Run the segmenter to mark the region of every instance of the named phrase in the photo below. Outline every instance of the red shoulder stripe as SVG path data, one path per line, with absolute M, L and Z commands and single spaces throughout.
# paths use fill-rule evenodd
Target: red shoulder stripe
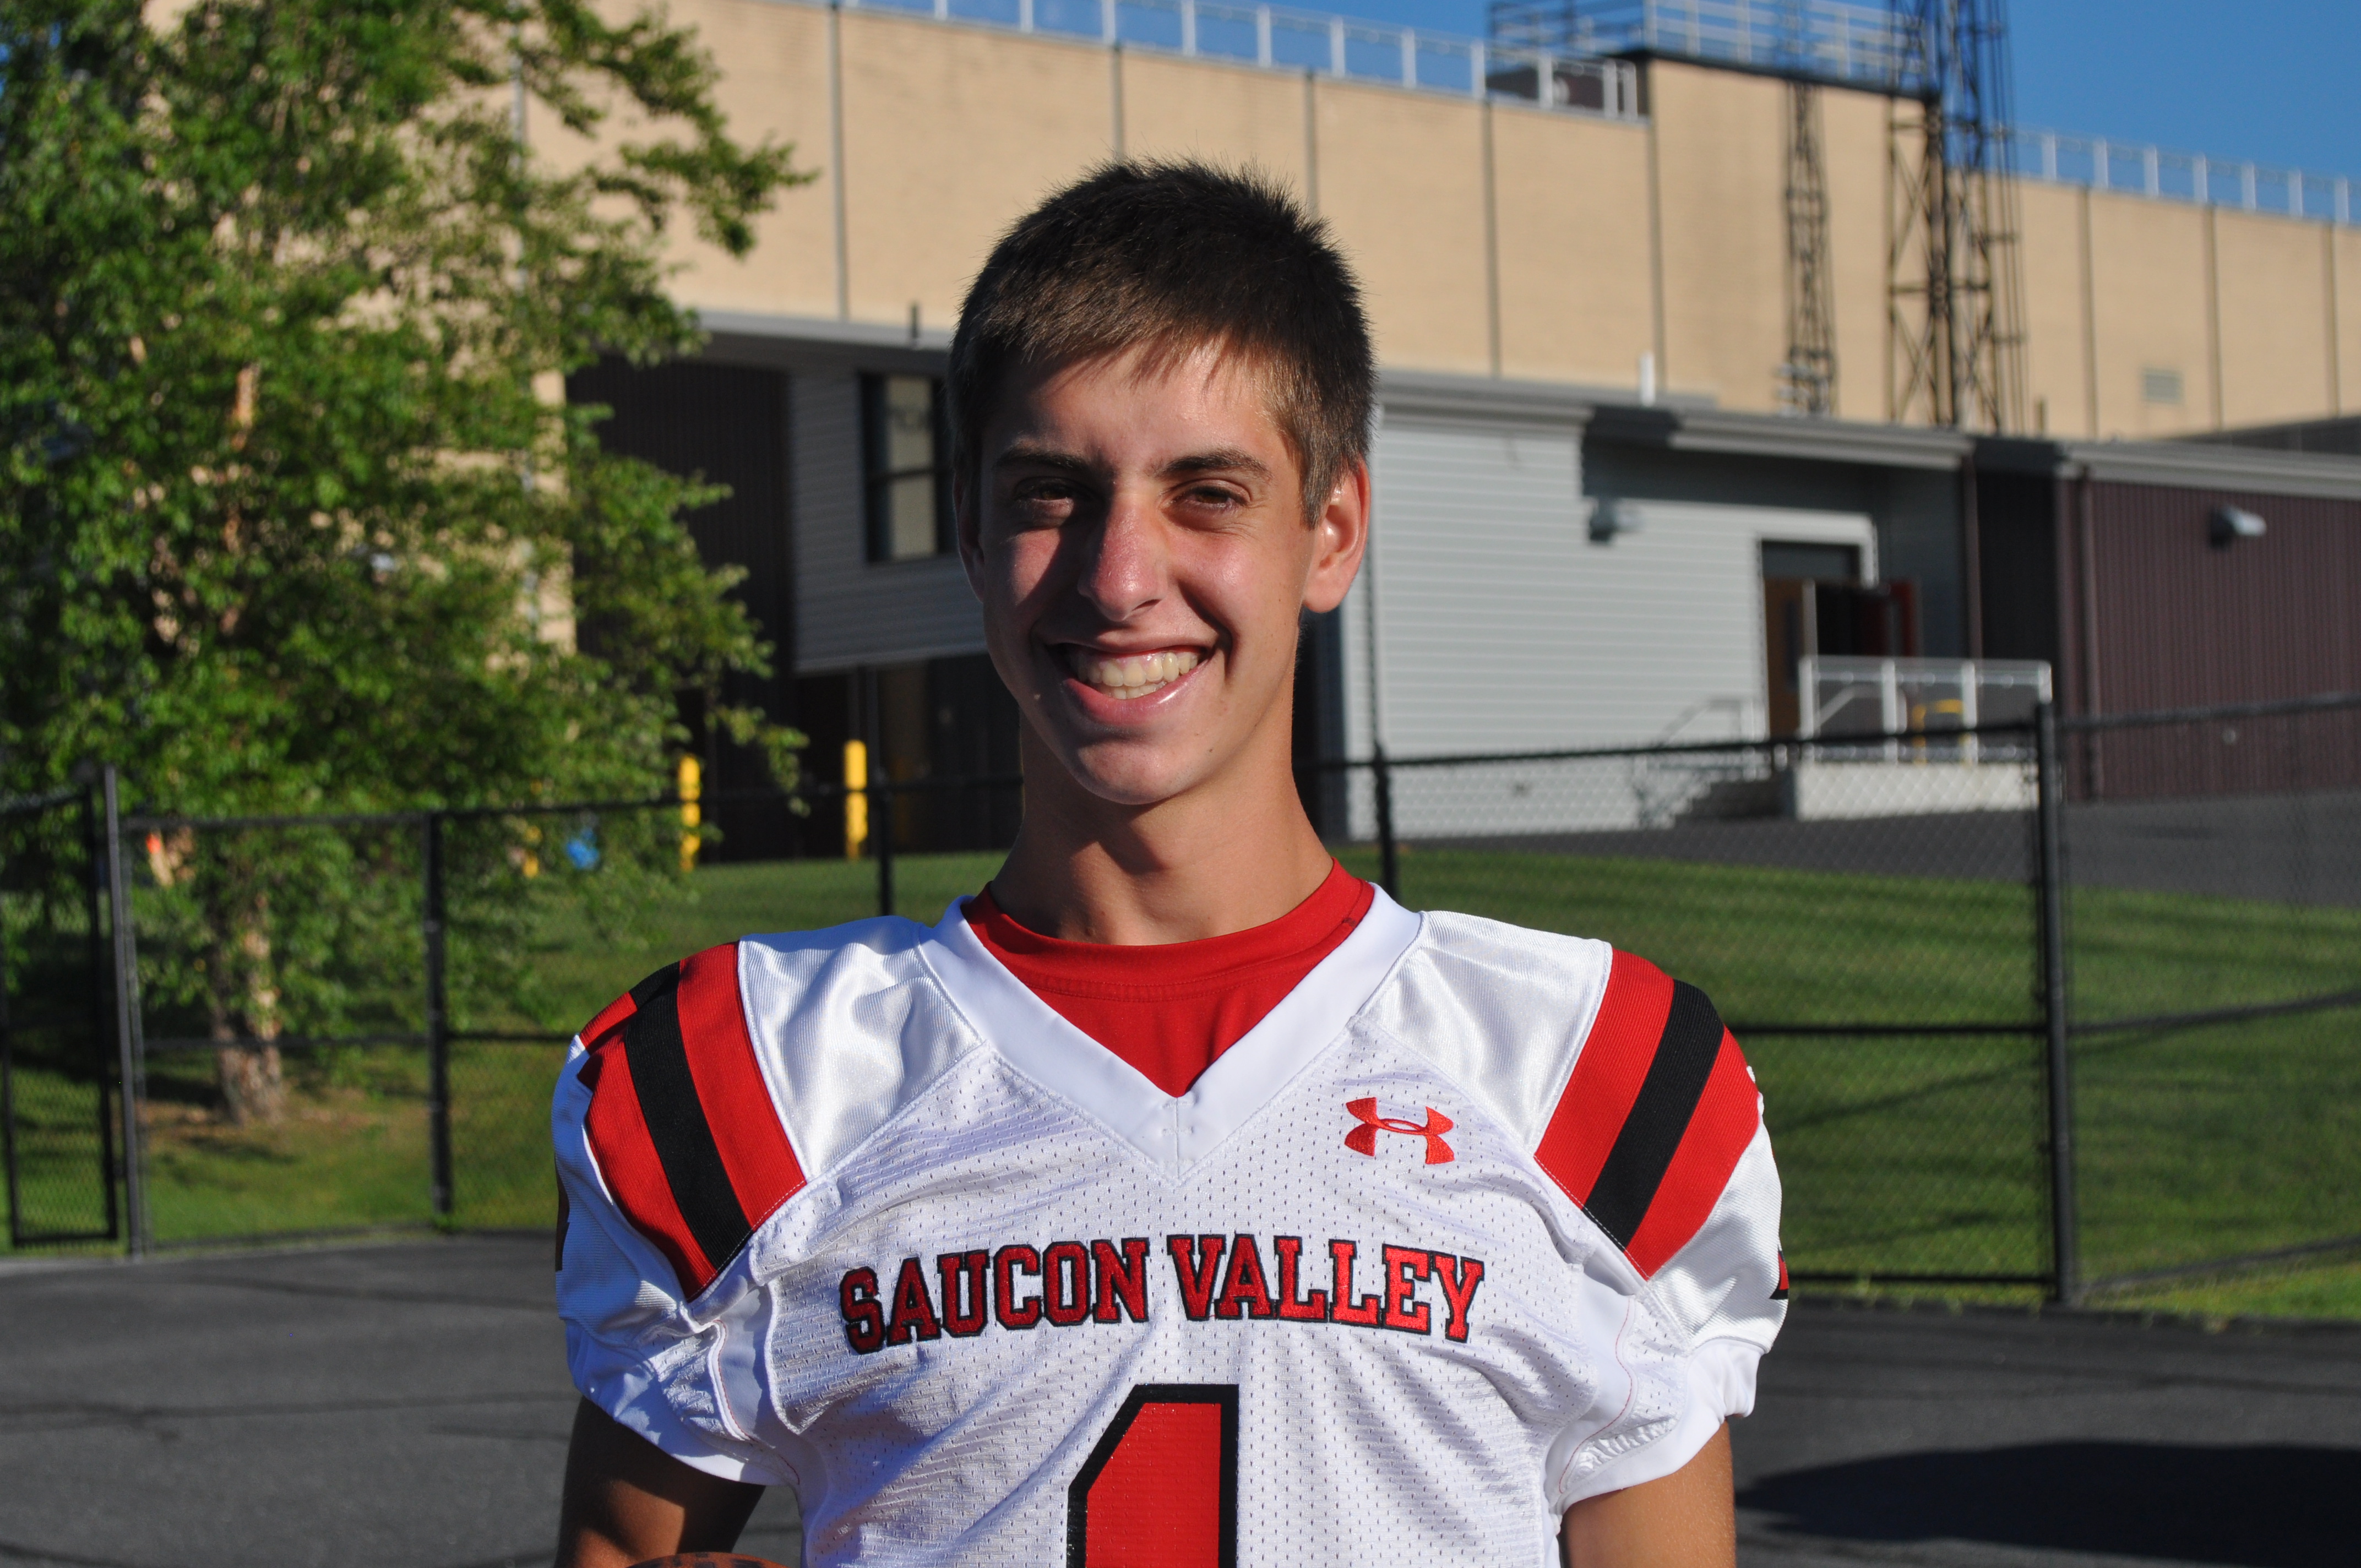
M 713 1269 L 699 1249 L 675 1199 L 640 1104 L 621 1033 L 614 1031 L 588 1055 L 580 1074 L 593 1099 L 585 1120 L 588 1142 L 612 1199 L 627 1220 L 667 1257 L 681 1282 L 711 1278 Z
M 684 1297 L 699 1296 L 740 1252 L 755 1228 L 806 1183 L 761 1073 L 740 1000 L 735 943 L 709 949 L 650 976 L 593 1021 L 607 1025 L 582 1073 L 593 1097 L 586 1126 L 591 1150 L 624 1217 L 672 1262 Z
M 1619 951 L 1614 955 L 1606 992 L 1568 1082 L 1534 1152 L 1538 1163 L 1621 1249 L 1645 1278 L 1653 1276 L 1702 1227 L 1759 1124 L 1759 1100 L 1738 1046 L 1701 992 L 1674 981 L 1646 961 Z
M 1758 1127 L 1760 1098 L 1737 1041 L 1725 1028 L 1708 1082 L 1644 1218 L 1630 1240 L 1625 1251 L 1643 1277 L 1652 1277 L 1704 1225 Z
M 1598 1014 L 1582 1045 L 1574 1069 L 1535 1152 L 1537 1160 L 1577 1204 L 1586 1203 L 1638 1095 L 1666 1024 L 1673 998 L 1672 979 L 1646 960 L 1617 949 Z
M 739 981 L 736 943 L 712 948 L 682 962 L 678 998 L 680 1027 L 697 1098 L 749 1228 L 758 1225 L 805 1185 L 805 1179 L 760 1069 L 745 1020 Z
M 638 1008 L 632 993 L 625 992 L 608 1004 L 577 1032 L 586 1047 L 595 1047 L 607 1035 L 626 1021 Z

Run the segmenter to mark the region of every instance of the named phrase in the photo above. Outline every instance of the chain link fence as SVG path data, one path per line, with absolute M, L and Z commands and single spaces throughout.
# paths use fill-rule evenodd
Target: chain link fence
M 2235 1268 L 2361 1248 L 2361 696 L 2078 720 L 2063 728 L 2066 924 L 2071 985 L 2082 1263 L 2094 1299 Z
M 89 791 L 78 789 L 0 806 L 0 1165 L 4 1169 L 11 1249 L 117 1242 L 123 1234 L 117 1150 L 120 1122 L 110 948 L 96 803 Z
M 1299 784 L 1342 859 L 1415 908 L 1445 908 L 1610 940 L 1703 987 L 1741 1036 L 1764 1091 L 1786 1185 L 1785 1251 L 1799 1281 L 2098 1294 L 2260 1254 L 2352 1245 L 2361 1095 L 2351 1025 L 2361 992 L 2361 697 L 2052 726 L 2046 709 L 1971 729 L 1553 753 L 1372 759 L 1306 768 Z M 356 817 L 206 818 L 109 813 L 96 790 L 0 809 L 0 913 L 6 915 L 5 1067 L 13 1246 L 115 1236 L 137 1249 L 395 1226 L 541 1229 L 554 1209 L 545 1108 L 571 1030 L 626 985 L 680 954 L 751 931 L 818 927 L 887 910 L 927 921 L 989 880 L 1022 806 L 1017 779 L 876 778 L 871 787 Z M 844 849 L 824 860 L 716 863 L 713 818 L 738 824 L 793 813 L 801 840 Z

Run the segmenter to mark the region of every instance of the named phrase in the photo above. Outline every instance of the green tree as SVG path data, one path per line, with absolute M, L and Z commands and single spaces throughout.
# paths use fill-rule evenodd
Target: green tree
M 564 407 L 557 378 L 605 352 L 643 362 L 695 346 L 695 322 L 665 296 L 662 245 L 681 224 L 733 254 L 750 248 L 752 220 L 796 175 L 786 148 L 733 143 L 712 101 L 713 68 L 688 34 L 649 13 L 618 24 L 575 0 L 209 0 L 152 27 L 136 0 L 0 0 L 0 795 L 55 788 L 87 759 L 115 762 L 136 799 L 182 813 L 348 811 L 655 794 L 685 740 L 679 700 L 768 658 L 722 574 L 702 565 L 679 515 L 716 493 L 600 451 L 589 411 Z M 285 1027 L 333 1020 L 354 992 L 324 954 L 373 916 L 368 845 L 291 851 L 283 837 L 167 834 L 148 844 L 151 873 L 181 898 L 192 959 L 159 982 L 224 1042 L 275 1040 Z M 279 1113 L 278 1051 L 230 1044 L 219 1052 L 224 1096 L 239 1119 Z M 563 128 L 585 160 L 565 170 L 522 151 L 517 118 Z M 794 736 L 709 702 L 719 721 L 791 770 Z

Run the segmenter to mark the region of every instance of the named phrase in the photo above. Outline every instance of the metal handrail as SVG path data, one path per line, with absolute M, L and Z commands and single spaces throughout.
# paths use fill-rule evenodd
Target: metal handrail
M 947 23 L 1100 42 L 1115 49 L 1153 50 L 1231 63 L 1485 99 L 1523 100 L 1552 110 L 1630 120 L 1640 117 L 1637 68 L 1631 61 L 1496 42 L 1437 29 L 1414 27 L 1277 5 L 1239 5 L 1228 0 L 834 0 L 834 5 Z M 774 0 L 777 3 L 817 4 L 822 0 Z
M 2329 221 L 2341 225 L 2353 225 L 2352 181 L 2346 177 L 2167 148 L 2152 144 L 2034 127 L 2016 127 L 2004 134 L 2012 169 L 2023 178 L 2148 197 Z
M 1916 91 L 1925 71 L 1925 55 L 1908 26 L 1885 6 L 1842 0 L 1597 0 L 1581 14 L 1579 42 L 1602 53 L 1642 51 L 1808 75 L 1889 90 Z

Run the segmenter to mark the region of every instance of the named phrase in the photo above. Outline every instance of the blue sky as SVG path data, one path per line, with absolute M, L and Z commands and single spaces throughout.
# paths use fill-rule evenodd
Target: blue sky
M 2361 0 L 2016 0 L 2007 7 L 2014 41 L 2017 120 L 2021 125 L 2162 144 L 2169 148 L 2361 178 Z M 1314 7 L 1479 36 L 1485 27 L 1485 0 L 1309 0 Z

